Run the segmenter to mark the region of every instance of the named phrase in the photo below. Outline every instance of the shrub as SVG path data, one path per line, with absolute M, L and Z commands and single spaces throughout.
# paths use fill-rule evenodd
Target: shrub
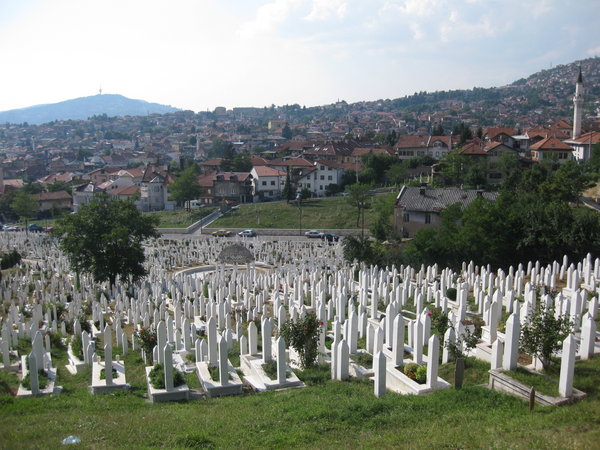
M 314 367 L 317 361 L 318 351 L 318 339 L 319 327 L 325 325 L 318 320 L 314 312 L 309 312 L 303 319 L 299 319 L 295 322 L 289 320 L 282 325 L 281 332 L 281 336 L 285 339 L 286 343 L 295 349 L 300 358 L 300 365 L 302 369 Z
M 100 374 L 100 379 L 103 380 L 106 378 L 106 374 L 105 369 L 101 369 Z M 113 368 L 112 371 L 112 379 L 116 378 L 118 375 L 117 370 Z
M 426 366 L 422 366 L 418 364 L 414 363 L 408 363 L 404 368 L 404 374 L 413 380 L 420 384 L 426 383 L 426 379 L 427 371 Z
M 520 346 L 523 351 L 539 358 L 542 363 L 544 370 L 548 369 L 552 363 L 551 355 L 561 349 L 563 340 L 573 331 L 573 324 L 566 315 L 555 317 L 554 306 L 545 309 L 538 303 L 536 311 L 529 317 L 529 321 L 523 325 L 521 331 Z
M 461 335 L 457 335 L 454 342 L 445 342 L 444 345 L 448 350 L 451 356 L 455 359 L 467 357 L 469 353 L 477 344 L 479 340 L 477 331 L 472 333 L 469 328 L 466 328 Z
M 453 301 L 457 301 L 456 300 L 457 291 L 456 288 L 448 288 L 446 292 L 446 297 L 451 300 Z
M 44 389 L 47 385 L 48 379 L 48 377 L 46 373 L 43 369 L 39 369 L 38 372 L 38 381 L 39 387 L 40 389 Z M 29 390 L 31 389 L 31 385 L 30 374 L 28 373 L 21 381 L 22 386 L 26 389 Z
M 443 311 L 440 307 L 432 307 L 430 314 L 431 322 L 431 326 L 432 330 L 442 338 L 447 330 L 450 324 L 449 323 L 448 313 Z
M 135 333 L 134 337 L 139 346 L 143 349 L 145 353 L 147 358 L 151 358 L 154 347 L 157 343 L 157 336 L 156 332 L 150 328 L 141 327 L 139 331 Z
M 159 389 L 165 389 L 165 382 L 164 365 L 161 363 L 157 363 L 149 373 L 150 382 L 154 388 Z M 176 387 L 185 384 L 185 379 L 182 373 L 175 369 L 173 369 L 173 386 Z
M 71 348 L 73 355 L 82 360 L 84 356 L 83 352 L 82 341 L 80 336 L 75 335 L 71 340 Z
M 4 255 L 0 261 L 0 269 L 4 270 L 15 266 L 20 263 L 20 262 L 22 258 L 20 254 L 17 250 L 14 250 L 8 253 L 9 254 Z

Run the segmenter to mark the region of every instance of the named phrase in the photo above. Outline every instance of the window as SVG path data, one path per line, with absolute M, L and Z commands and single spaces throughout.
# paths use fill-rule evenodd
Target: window
M 323 174 L 322 176 L 321 174 L 320 179 L 320 180 L 324 180 L 325 179 Z
M 320 170 L 325 170 L 324 166 L 322 164 L 320 167 Z
M 276 184 L 274 180 L 272 181 L 271 182 L 271 186 L 275 186 L 275 184 Z
M 310 189 L 311 186 L 309 182 L 308 184 L 307 182 L 306 187 Z
M 403 212 L 403 220 L 404 222 L 408 222 L 410 221 L 410 217 L 409 213 L 405 212 L 404 214 Z
M 332 176 L 330 175 L 328 176 L 328 180 L 332 181 L 330 180 L 332 180 Z
M 323 190 L 323 185 L 320 185 L 319 188 L 321 190 Z
M 430 224 L 431 222 L 431 215 L 428 213 L 426 213 L 425 216 L 425 224 Z
M 262 181 L 262 186 L 266 186 L 267 184 L 267 182 L 266 181 Z

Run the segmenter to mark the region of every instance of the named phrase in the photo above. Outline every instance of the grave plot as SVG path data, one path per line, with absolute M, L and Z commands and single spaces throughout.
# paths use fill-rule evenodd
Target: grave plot
M 241 369 L 244 374 L 243 379 L 257 391 L 278 390 L 292 388 L 303 387 L 304 383 L 297 377 L 287 363 L 287 355 L 284 338 L 280 337 L 275 341 L 276 357 L 274 360 L 272 349 L 273 342 L 272 333 L 272 327 L 270 319 L 266 318 L 261 321 L 262 349 L 262 353 L 258 353 L 257 348 L 257 331 L 253 321 L 248 328 L 248 334 L 249 354 L 244 354 L 240 356 Z
M 118 390 L 127 390 L 131 387 L 126 383 L 125 367 L 124 363 L 120 361 L 118 355 L 113 361 L 112 336 L 112 331 L 108 323 L 104 329 L 103 335 L 104 339 L 104 361 L 99 361 L 97 357 L 92 361 L 92 375 L 91 384 L 88 388 L 93 395 L 100 394 L 111 393 Z
M 208 344 L 203 340 L 196 339 L 196 362 L 195 369 L 201 384 L 208 397 L 212 397 L 230 395 L 238 395 L 242 393 L 243 383 L 235 369 L 228 359 L 229 351 L 229 346 L 226 330 L 222 336 L 218 336 L 215 319 L 212 317 L 208 320 L 207 327 L 207 334 Z
M 60 386 L 56 385 L 57 372 L 56 368 L 52 366 L 52 361 L 50 351 L 45 351 L 42 344 L 42 338 L 41 333 L 38 329 L 35 333 L 32 343 L 32 352 L 27 356 L 23 355 L 21 358 L 21 366 L 22 372 L 21 383 L 17 393 L 17 397 L 22 397 L 42 395 L 58 394 L 61 390 Z M 49 347 L 49 339 L 47 334 L 46 338 L 47 347 Z

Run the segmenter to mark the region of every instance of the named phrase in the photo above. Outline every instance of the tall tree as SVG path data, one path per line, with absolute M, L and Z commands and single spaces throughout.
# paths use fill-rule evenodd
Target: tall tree
M 283 137 L 288 140 L 292 138 L 293 136 L 292 130 L 290 128 L 288 123 L 286 121 L 286 123 L 282 130 L 282 137 Z
M 35 199 L 33 195 L 27 192 L 23 189 L 20 189 L 14 196 L 11 203 L 11 207 L 14 213 L 19 216 L 20 220 L 25 221 L 26 227 L 27 229 L 29 219 L 31 219 L 39 208 L 38 202 Z
M 282 193 L 282 197 L 287 200 L 285 201 L 288 203 L 294 199 L 295 194 L 291 184 L 290 169 L 288 165 L 286 176 L 286 178 L 284 186 Z
M 347 187 L 348 194 L 348 202 L 353 206 L 357 208 L 357 228 L 360 226 L 361 212 L 364 216 L 364 210 L 370 206 L 369 202 L 372 195 L 369 193 L 370 185 L 360 183 L 356 183 Z
M 180 173 L 180 174 L 173 182 L 169 189 L 172 199 L 176 201 L 178 205 L 187 205 L 187 209 L 190 210 L 189 201 L 196 199 L 200 196 L 202 189 L 197 180 L 197 165 L 192 165 Z
M 108 281 L 112 287 L 118 278 L 124 282 L 134 282 L 145 275 L 146 271 L 143 265 L 145 258 L 142 242 L 147 239 L 160 236 L 155 227 L 159 220 L 154 216 L 142 214 L 131 201 L 111 200 L 106 196 L 100 196 L 81 208 L 77 213 L 68 215 L 59 220 L 54 233 L 60 238 L 60 247 L 66 254 L 73 270 L 91 274 L 96 282 Z

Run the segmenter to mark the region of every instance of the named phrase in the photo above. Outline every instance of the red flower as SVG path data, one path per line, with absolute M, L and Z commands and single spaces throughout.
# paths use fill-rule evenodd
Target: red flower
M 432 316 L 432 312 L 428 312 L 427 316 L 428 315 L 430 318 Z
M 321 320 L 319 323 L 320 326 L 323 326 L 324 324 L 323 320 L 322 322 Z

